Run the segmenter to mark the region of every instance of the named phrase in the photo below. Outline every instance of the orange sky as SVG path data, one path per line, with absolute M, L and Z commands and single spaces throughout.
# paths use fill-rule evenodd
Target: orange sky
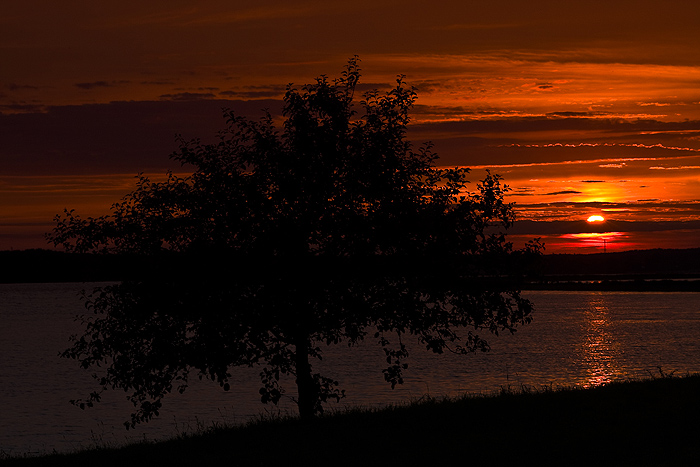
M 302 84 L 321 74 L 338 75 L 349 56 L 360 55 L 364 89 L 388 87 L 399 72 L 417 88 L 419 97 L 409 137 L 417 143 L 432 139 L 442 164 L 473 167 L 475 180 L 488 168 L 504 177 L 523 221 L 515 226 L 514 239 L 543 236 L 549 253 L 606 251 L 662 247 L 700 247 L 700 28 L 700 3 L 693 1 L 589 1 L 583 2 L 494 0 L 490 2 L 450 1 L 437 4 L 413 1 L 353 2 L 352 8 L 341 2 L 238 1 L 58 2 L 37 0 L 4 5 L 0 26 L 0 249 L 46 247 L 41 234 L 52 227 L 51 217 L 67 206 L 85 215 L 100 214 L 132 188 L 135 173 L 161 174 L 172 166 L 167 157 L 176 147 L 174 136 L 211 138 L 223 125 L 222 106 L 256 117 L 262 107 L 276 111 L 287 83 Z M 618 233 L 587 232 L 583 219 L 598 213 L 609 219 L 600 229 Z

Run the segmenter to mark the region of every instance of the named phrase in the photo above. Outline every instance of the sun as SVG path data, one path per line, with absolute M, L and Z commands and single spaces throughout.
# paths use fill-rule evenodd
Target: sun
M 591 216 L 587 218 L 587 222 L 591 223 L 600 222 L 604 222 L 605 220 L 602 216 L 598 215 L 591 215 Z

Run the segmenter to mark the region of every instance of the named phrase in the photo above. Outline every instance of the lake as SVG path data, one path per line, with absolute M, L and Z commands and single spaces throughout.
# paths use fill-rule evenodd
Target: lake
M 525 293 L 535 304 L 533 322 L 511 335 L 490 338 L 491 352 L 464 356 L 427 354 L 419 345 L 408 342 L 410 353 L 404 384 L 393 390 L 383 379 L 381 369 L 386 366 L 382 349 L 372 338 L 355 347 L 339 346 L 329 348 L 318 366 L 325 375 L 339 380 L 347 396 L 341 404 L 331 404 L 328 408 L 348 406 L 374 406 L 407 402 L 428 394 L 434 397 L 472 393 L 493 393 L 502 387 L 592 385 L 631 378 L 641 378 L 673 372 L 677 375 L 700 372 L 700 293 L 579 292 L 535 291 Z M 81 289 L 91 290 L 96 284 L 0 284 L 0 455 L 74 450 L 99 444 L 118 444 L 139 438 L 158 439 L 218 423 L 239 423 L 263 413 L 294 412 L 294 406 L 287 397 L 279 408 L 262 406 L 257 393 L 259 368 L 236 370 L 228 393 L 209 381 L 197 382 L 184 394 L 166 398 L 159 418 L 128 432 L 122 427 L 132 410 L 123 393 L 109 392 L 95 408 L 82 410 L 70 404 L 69 400 L 86 396 L 95 387 L 89 371 L 80 370 L 75 361 L 59 358 L 58 353 L 70 345 L 68 337 L 82 329 L 73 317 L 84 312 L 80 296 Z M 294 395 L 294 386 L 289 381 L 289 395 Z

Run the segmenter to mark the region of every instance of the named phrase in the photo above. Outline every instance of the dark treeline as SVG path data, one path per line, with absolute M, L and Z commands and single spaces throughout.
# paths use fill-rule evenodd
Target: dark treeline
M 117 281 L 122 279 L 133 263 L 132 259 L 113 255 L 77 254 L 44 249 L 0 251 L 0 283 L 23 283 Z
M 565 254 L 543 255 L 539 260 L 537 277 L 528 284 L 527 289 L 634 291 L 700 291 L 700 248 L 694 249 L 659 249 L 578 255 L 574 254 Z
M 668 290 L 688 290 L 689 286 L 698 288 L 700 281 L 690 281 L 696 284 L 683 283 L 683 279 L 700 279 L 700 248 L 694 249 L 657 249 L 595 254 L 557 254 L 541 256 L 537 267 L 538 275 L 531 288 L 570 288 L 576 283 L 575 288 L 622 290 L 638 290 L 641 283 L 645 289 Z M 139 261 L 132 257 L 95 254 L 79 254 L 43 249 L 0 251 L 0 283 L 119 281 L 132 274 Z
M 589 254 L 561 254 L 543 255 L 542 260 L 542 273 L 549 275 L 642 275 L 665 276 L 700 275 L 700 248 L 692 249 L 663 249 L 637 250 L 621 252 Z

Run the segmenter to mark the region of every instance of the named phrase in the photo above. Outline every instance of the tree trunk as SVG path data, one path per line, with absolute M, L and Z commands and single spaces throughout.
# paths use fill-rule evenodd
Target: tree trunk
M 297 400 L 300 416 L 302 420 L 309 420 L 315 417 L 316 405 L 318 398 L 318 390 L 311 374 L 311 366 L 309 360 L 307 336 L 303 336 L 297 336 L 296 343 L 295 365 L 296 367 L 296 381 L 298 392 L 298 400 Z

